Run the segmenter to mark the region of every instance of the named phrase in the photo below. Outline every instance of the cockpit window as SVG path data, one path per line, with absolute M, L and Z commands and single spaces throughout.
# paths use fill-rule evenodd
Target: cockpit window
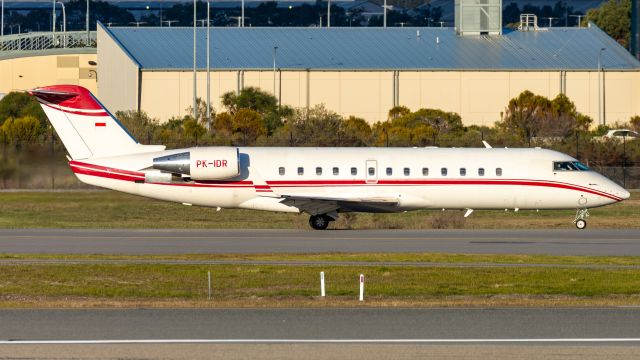
M 590 169 L 585 165 L 577 161 L 568 161 L 564 162 L 555 162 L 553 163 L 554 171 L 589 171 Z

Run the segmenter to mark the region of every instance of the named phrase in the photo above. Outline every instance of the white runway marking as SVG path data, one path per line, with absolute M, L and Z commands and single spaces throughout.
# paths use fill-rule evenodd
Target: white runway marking
M 160 339 L 118 340 L 4 340 L 0 341 L 0 345 L 7 345 L 11 344 L 20 345 L 73 344 L 203 344 L 256 343 L 260 344 L 267 343 L 342 343 L 351 344 L 374 343 L 424 343 L 428 344 L 451 343 L 621 343 L 640 342 L 640 338 L 546 338 L 535 338 L 531 339 Z

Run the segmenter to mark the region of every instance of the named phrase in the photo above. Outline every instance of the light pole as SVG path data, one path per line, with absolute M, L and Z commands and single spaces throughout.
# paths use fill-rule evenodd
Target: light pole
M 54 47 L 55 45 L 55 38 L 56 20 L 56 0 L 53 0 L 52 5 L 52 32 L 54 43 Z
M 244 27 L 245 25 L 245 1 L 243 0 L 241 2 L 241 27 Z
M 196 41 L 197 13 L 196 9 L 197 0 L 194 0 L 193 7 L 193 110 L 194 120 L 198 121 L 197 120 L 197 85 L 196 80 L 197 82 L 196 65 Z
M 86 30 L 87 42 L 86 46 L 89 47 L 91 46 L 90 33 L 89 18 L 90 0 L 87 0 L 86 5 Z
M 61 5 L 62 9 L 63 19 L 63 42 L 64 42 L 63 47 L 67 48 L 66 47 L 66 42 L 67 44 L 66 37 L 66 12 L 64 4 L 60 1 L 57 1 L 57 3 Z
M 577 27 L 581 27 L 581 18 L 585 16 L 583 15 L 568 15 L 571 17 L 577 17 Z
M 604 125 L 605 125 L 602 114 L 602 99 L 601 78 L 602 66 L 601 61 L 602 53 L 607 49 L 605 48 L 600 48 L 598 54 L 598 71 L 597 75 L 598 79 L 598 120 L 599 124 Z
M 384 0 L 383 9 L 383 27 L 386 28 L 387 26 L 387 2 L 388 1 Z
M 4 37 L 4 0 L 1 0 L 1 19 L 0 32 L 0 36 Z
M 207 64 L 206 63 L 207 69 L 207 107 L 206 111 L 207 121 L 207 129 L 210 130 L 211 124 L 210 100 L 210 2 L 211 1 L 207 0 L 207 34 L 206 38 L 207 56 L 206 60 Z
M 556 18 L 554 17 L 550 17 L 546 18 L 549 20 L 549 28 L 553 27 L 552 26 L 552 20 Z
M 328 28 L 331 27 L 330 22 L 331 16 L 330 18 L 331 12 L 330 10 L 331 6 L 331 0 L 328 0 L 327 15 L 327 26 Z
M 160 23 L 167 23 L 169 28 L 171 28 L 171 24 L 174 23 L 180 22 L 177 20 L 164 20 Z
M 273 93 L 275 97 L 276 95 L 276 59 L 278 46 L 274 46 L 273 49 Z

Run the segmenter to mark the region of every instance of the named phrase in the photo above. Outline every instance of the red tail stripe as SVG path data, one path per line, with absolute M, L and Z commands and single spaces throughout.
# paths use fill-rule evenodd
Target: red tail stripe
M 144 178 L 145 174 L 143 172 L 139 172 L 120 169 L 108 167 L 92 164 L 76 161 L 71 161 L 70 164 L 72 166 L 87 168 L 98 171 L 101 171 L 111 173 L 117 173 L 134 176 Z
M 52 109 L 66 113 L 78 115 L 89 116 L 101 116 L 101 117 L 105 116 L 109 116 L 109 115 L 106 111 L 98 112 L 88 112 L 80 110 L 76 111 L 73 111 L 65 109 L 58 108 L 45 103 L 40 103 Z

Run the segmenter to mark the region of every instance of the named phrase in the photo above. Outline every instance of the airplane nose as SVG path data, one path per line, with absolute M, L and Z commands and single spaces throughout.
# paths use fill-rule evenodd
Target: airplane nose
M 628 199 L 630 196 L 630 192 L 623 188 L 620 188 L 621 191 L 618 193 L 620 193 L 620 197 L 624 200 Z

